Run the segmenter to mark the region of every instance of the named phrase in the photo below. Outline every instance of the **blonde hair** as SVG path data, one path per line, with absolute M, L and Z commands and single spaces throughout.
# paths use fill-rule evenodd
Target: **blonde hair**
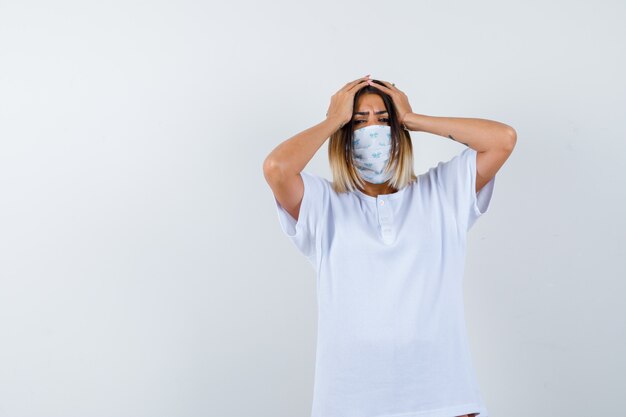
M 390 96 L 373 86 L 365 86 L 355 94 L 353 108 L 355 109 L 360 96 L 367 94 L 378 94 L 383 100 L 387 111 L 391 133 L 391 144 L 390 157 L 386 168 L 393 170 L 389 183 L 395 189 L 400 190 L 416 180 L 413 164 L 413 151 L 410 133 L 401 126 L 393 100 Z M 357 188 L 364 189 L 364 183 L 353 164 L 352 157 L 353 119 L 331 135 L 328 147 L 329 164 L 332 172 L 333 178 L 332 186 L 336 193 L 352 192 Z M 383 85 L 379 80 L 372 80 Z

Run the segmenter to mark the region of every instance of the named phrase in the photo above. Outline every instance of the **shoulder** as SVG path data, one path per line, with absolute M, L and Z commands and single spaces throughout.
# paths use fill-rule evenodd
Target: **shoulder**
M 322 176 L 313 173 L 308 171 L 301 171 L 300 175 L 303 181 L 305 188 L 305 193 L 307 188 L 308 188 L 311 194 L 320 194 L 318 195 L 327 194 L 333 192 L 332 184 L 329 180 Z
M 450 159 L 438 162 L 436 166 L 431 167 L 426 174 L 433 177 L 438 181 L 442 181 L 446 182 L 455 180 L 455 181 L 465 177 L 472 169 L 473 171 L 476 161 L 476 151 L 473 149 L 468 147 L 455 155 Z
M 350 194 L 348 193 L 338 193 L 332 181 L 320 175 L 313 173 L 309 171 L 302 171 L 301 176 L 305 185 L 305 189 L 308 186 L 311 190 L 311 194 L 318 194 L 323 195 L 329 198 L 338 196 L 341 194 Z

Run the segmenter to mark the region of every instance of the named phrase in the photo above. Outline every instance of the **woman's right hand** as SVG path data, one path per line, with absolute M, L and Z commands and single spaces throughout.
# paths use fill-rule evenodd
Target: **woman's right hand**
M 353 113 L 353 107 L 354 97 L 357 91 L 368 84 L 369 76 L 368 74 L 367 76 L 357 79 L 348 83 L 331 97 L 331 102 L 326 115 L 328 119 L 332 118 L 341 122 L 341 128 L 351 120 Z

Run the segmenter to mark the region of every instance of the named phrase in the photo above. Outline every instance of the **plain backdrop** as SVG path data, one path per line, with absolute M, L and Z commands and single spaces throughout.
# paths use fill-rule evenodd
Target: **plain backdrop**
M 625 206 L 626 6 L 622 0 L 586 1 L 266 1 L 0 1 L 0 417 L 308 416 L 311 407 L 317 321 L 314 270 L 281 231 L 272 194 L 262 175 L 262 161 L 277 144 L 323 120 L 332 95 L 347 82 L 367 74 L 393 83 L 408 95 L 414 113 L 436 116 L 475 117 L 500 121 L 516 128 L 517 148 L 498 174 L 490 208 L 470 232 L 464 288 L 466 317 L 474 364 L 490 417 L 622 415 L 626 376 L 626 235 Z M 465 146 L 436 135 L 412 131 L 417 175 L 460 152 Z M 326 143 L 305 169 L 331 180 Z

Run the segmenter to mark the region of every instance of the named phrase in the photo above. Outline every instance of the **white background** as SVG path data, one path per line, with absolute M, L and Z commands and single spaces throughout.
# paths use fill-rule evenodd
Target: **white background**
M 169 416 L 307 416 L 310 412 L 315 354 L 316 308 L 314 271 L 280 230 L 272 194 L 262 175 L 263 158 L 280 142 L 322 121 L 333 94 L 347 82 L 367 74 L 394 83 L 408 95 L 415 114 L 487 118 L 511 125 L 519 134 L 515 151 L 498 174 L 489 212 L 471 230 L 465 279 L 465 308 L 472 353 L 484 399 L 492 417 L 622 415 L 626 384 L 626 276 L 625 165 L 626 137 L 625 27 L 626 7 L 623 1 L 526 1 L 310 2 L 0 1 L 0 417 Z M 460 152 L 465 147 L 441 136 L 412 132 L 417 174 Z M 325 144 L 305 169 L 331 180 Z

